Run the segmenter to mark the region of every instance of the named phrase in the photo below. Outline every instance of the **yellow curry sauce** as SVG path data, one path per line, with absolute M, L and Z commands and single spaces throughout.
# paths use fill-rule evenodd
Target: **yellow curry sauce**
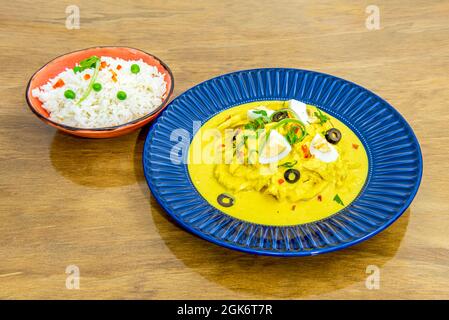
M 275 110 L 285 110 L 285 101 L 258 101 L 237 106 L 223 111 L 205 123 L 195 135 L 189 148 L 189 160 L 188 169 L 192 182 L 201 195 L 214 207 L 233 217 L 253 223 L 283 226 L 307 223 L 323 219 L 341 210 L 355 199 L 364 185 L 368 171 L 368 158 L 362 143 L 350 129 L 338 120 L 310 105 L 305 106 L 311 122 L 304 124 L 305 134 L 298 133 L 295 141 L 288 136 L 296 124 L 293 120 L 281 126 L 274 122 L 265 123 L 256 140 L 262 144 L 271 137 L 267 132 L 274 128 L 291 143 L 291 151 L 286 156 L 273 163 L 261 164 L 257 152 L 252 152 L 247 139 L 239 150 L 234 145 L 242 141 L 238 133 L 247 132 L 244 129 L 248 122 L 248 110 L 262 109 Z M 318 145 L 313 138 L 324 140 L 325 132 L 332 128 L 337 128 L 341 133 L 341 139 L 335 144 L 329 146 L 338 152 L 338 159 L 331 162 L 323 162 L 319 153 L 311 154 L 310 149 L 313 143 L 314 148 Z M 217 201 L 217 197 L 223 193 L 233 198 L 232 206 L 224 206 Z M 292 177 L 284 175 L 289 168 L 300 173 L 297 181 L 292 182 Z M 236 138 L 230 140 L 226 130 L 237 130 Z M 233 142 L 234 148 L 225 148 L 225 146 Z M 261 157 L 266 149 L 259 149 Z M 280 146 L 281 153 L 286 146 Z

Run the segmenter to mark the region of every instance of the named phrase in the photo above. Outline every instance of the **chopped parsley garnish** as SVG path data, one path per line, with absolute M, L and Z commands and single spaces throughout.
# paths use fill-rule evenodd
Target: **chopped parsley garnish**
M 293 167 L 297 164 L 297 161 L 296 160 L 292 162 L 286 162 L 282 164 L 278 165 L 278 167 L 292 168 Z
M 320 121 L 320 125 L 322 125 L 327 122 L 327 121 L 331 119 L 320 111 L 322 110 L 317 109 L 317 110 L 318 111 L 314 112 L 314 114 Z
M 252 130 L 256 131 L 256 130 L 264 128 L 266 123 L 267 123 L 263 117 L 260 117 L 248 123 L 244 126 L 245 129 Z M 265 114 L 267 113 L 264 110 Z
M 338 194 L 336 194 L 333 199 L 334 201 L 343 206 L 344 206 L 344 204 L 342 200 L 341 199 Z

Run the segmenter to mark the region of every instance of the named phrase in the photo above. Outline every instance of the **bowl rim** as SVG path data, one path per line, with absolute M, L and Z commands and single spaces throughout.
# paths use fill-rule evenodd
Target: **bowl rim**
M 143 50 L 127 46 L 93 46 L 95 47 L 90 47 L 73 51 L 59 55 L 46 63 L 36 71 L 33 74 L 30 78 L 26 87 L 25 96 L 29 109 L 39 118 L 44 121 L 69 131 L 104 132 L 113 131 L 123 129 L 129 126 L 143 121 L 163 110 L 167 105 L 174 91 L 174 77 L 172 72 L 168 65 L 159 58 L 154 55 Z M 36 110 L 30 100 L 29 97 L 31 82 L 38 73 L 55 60 L 71 54 L 92 49 L 100 49 L 102 48 L 124 48 L 139 51 L 157 60 L 167 72 L 171 80 L 171 84 L 166 96 L 160 105 L 149 113 L 137 119 L 115 126 L 95 128 L 89 128 L 75 127 L 56 122 L 43 115 Z

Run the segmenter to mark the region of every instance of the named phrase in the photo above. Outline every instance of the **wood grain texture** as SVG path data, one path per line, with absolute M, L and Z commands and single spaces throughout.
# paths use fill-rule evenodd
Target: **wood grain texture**
M 28 1 L 0 1 L 0 255 L 0 298 L 145 298 L 307 298 L 318 299 L 449 298 L 449 173 L 447 125 L 449 121 L 449 3 L 445 1 L 165 1 L 76 1 L 81 11 L 81 27 L 78 31 L 65 29 L 66 7 L 71 1 Z M 140 48 L 162 58 L 172 69 L 175 79 L 175 96 L 197 83 L 226 72 L 259 67 L 291 67 L 309 69 L 337 75 L 366 87 L 386 99 L 402 113 L 412 126 L 421 143 L 424 156 L 424 175 L 420 191 L 408 211 L 391 227 L 369 241 L 345 250 L 317 257 L 286 259 L 253 256 L 228 250 L 203 241 L 177 227 L 153 199 L 146 185 L 141 166 L 141 155 L 146 129 L 120 138 L 101 141 L 75 138 L 58 132 L 42 123 L 28 110 L 24 97 L 25 85 L 35 70 L 54 57 L 69 51 L 97 45 L 122 45 Z M 378 4 L 381 15 L 381 30 L 369 31 L 365 26 L 367 4 Z M 66 266 L 76 264 L 81 272 L 81 290 L 65 289 Z M 381 270 L 380 290 L 368 290 L 365 285 L 367 265 L 377 265 Z

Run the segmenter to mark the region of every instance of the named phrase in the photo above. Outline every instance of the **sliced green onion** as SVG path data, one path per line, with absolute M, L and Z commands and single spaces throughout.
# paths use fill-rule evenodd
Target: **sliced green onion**
M 263 142 L 259 150 L 263 150 L 269 138 L 271 131 L 276 129 L 288 123 L 296 123 L 300 125 L 301 132 L 301 136 L 298 139 L 298 141 L 302 141 L 304 137 L 305 137 L 307 133 L 303 122 L 297 119 L 290 118 L 286 118 L 278 122 L 266 132 L 264 141 Z
M 79 62 L 80 70 L 80 71 L 84 71 L 85 69 L 92 68 L 96 67 L 96 65 L 100 60 L 100 58 L 96 56 L 92 56 L 90 57 L 85 59 Z
M 278 167 L 292 168 L 293 167 L 297 164 L 297 163 L 296 159 L 294 162 L 286 162 L 282 164 L 278 165 Z
M 307 132 L 306 131 L 305 126 L 303 122 L 297 119 L 289 118 L 288 118 L 280 121 L 271 128 L 270 129 L 267 133 L 266 138 L 268 140 L 271 130 L 273 130 L 285 125 L 285 124 L 290 123 L 296 123 L 300 125 L 301 133 L 302 133 L 300 137 L 299 136 L 299 141 L 301 141 L 305 136 Z
M 77 105 L 78 105 L 87 98 L 92 90 L 92 87 L 98 75 L 100 66 L 100 60 L 98 59 L 95 64 L 95 70 L 93 75 L 90 81 L 86 90 L 83 95 L 77 103 Z

